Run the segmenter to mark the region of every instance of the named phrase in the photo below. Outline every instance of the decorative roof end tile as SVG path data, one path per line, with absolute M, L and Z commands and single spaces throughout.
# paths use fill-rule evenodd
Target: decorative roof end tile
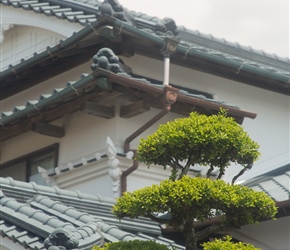
M 112 50 L 108 48 L 101 48 L 93 58 L 93 64 L 91 65 L 91 69 L 94 71 L 100 68 L 106 70 L 116 73 L 124 72 L 124 70 L 122 66 L 123 65 L 120 61 L 118 56 L 116 56 Z
M 119 0 L 104 0 L 104 1 L 99 7 L 99 8 L 101 15 L 106 15 L 114 17 L 120 20 L 131 24 L 132 25 L 136 24 L 135 23 L 134 20 L 131 15 L 130 12 L 123 8 L 123 6 L 117 1 Z
M 51 250 L 62 250 L 75 249 L 77 248 L 79 244 L 79 240 L 76 237 L 72 232 L 64 228 L 59 228 L 55 230 L 54 230 L 44 242 L 44 245 L 46 249 Z

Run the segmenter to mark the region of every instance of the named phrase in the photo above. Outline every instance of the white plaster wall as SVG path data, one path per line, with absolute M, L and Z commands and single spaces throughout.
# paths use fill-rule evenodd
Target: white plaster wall
M 108 163 L 107 165 L 108 160 L 107 158 L 97 162 L 89 163 L 87 165 L 77 168 L 65 173 L 58 175 L 56 179 L 56 184 L 61 188 L 75 191 L 79 191 L 83 193 L 98 195 L 108 198 L 115 198 L 112 189 L 112 181 L 108 173 L 109 171 Z
M 13 27 L 8 30 L 4 32 L 4 42 L 0 43 L 1 49 L 1 57 L 0 59 L 1 71 L 7 68 L 10 64 L 15 65 L 19 63 L 23 59 L 27 59 L 33 56 L 34 52 L 41 52 L 47 49 L 47 47 L 51 47 L 57 45 L 61 39 L 66 37 L 57 33 L 52 31 L 46 30 L 36 27 L 20 25 L 15 25 L 14 23 Z
M 245 226 L 238 230 L 234 230 L 230 232 L 232 236 L 238 239 L 252 244 L 256 247 L 260 248 L 264 250 L 290 250 L 290 237 L 289 239 L 290 231 L 290 216 L 281 218 L 275 220 L 264 221 L 254 225 L 249 225 Z
M 255 164 L 252 170 L 245 173 L 239 180 L 248 179 L 288 163 L 290 152 L 289 140 L 290 136 L 290 117 L 289 98 L 288 96 L 275 93 L 233 81 L 194 70 L 184 68 L 171 64 L 170 71 L 170 83 L 208 92 L 216 95 L 217 99 L 232 104 L 236 105 L 243 110 L 257 113 L 257 119 L 252 119 L 246 118 L 242 125 L 249 134 L 253 140 L 257 141 L 260 145 L 261 158 Z M 136 56 L 133 58 L 124 58 L 125 63 L 133 68 L 134 73 L 162 80 L 163 68 L 163 62 L 146 58 L 142 56 Z M 234 175 L 241 169 L 235 166 L 231 169 L 229 168 L 227 172 L 226 180 L 231 180 Z

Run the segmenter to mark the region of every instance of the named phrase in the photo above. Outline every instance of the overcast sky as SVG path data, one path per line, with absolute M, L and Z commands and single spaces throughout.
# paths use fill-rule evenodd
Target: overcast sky
M 160 18 L 169 17 L 173 18 L 178 26 L 184 26 L 187 28 L 200 31 L 201 33 L 210 34 L 218 38 L 224 38 L 229 41 L 233 42 L 237 42 L 242 45 L 249 46 L 255 49 L 263 50 L 269 53 L 273 53 L 283 57 L 289 57 L 290 31 L 290 20 L 289 16 L 290 10 L 289 4 L 290 0 L 245 0 L 241 1 L 233 0 L 178 0 L 174 1 L 168 0 L 118 0 L 127 9 L 145 13 L 151 16 L 155 16 Z

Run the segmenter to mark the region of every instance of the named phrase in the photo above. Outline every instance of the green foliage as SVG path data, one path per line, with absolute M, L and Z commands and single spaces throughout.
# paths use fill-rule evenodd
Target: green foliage
M 164 167 L 169 166 L 173 167 L 173 174 L 172 179 L 180 178 L 187 173 L 190 165 L 198 164 L 203 166 L 218 167 L 222 176 L 226 167 L 233 163 L 237 163 L 247 169 L 258 158 L 259 154 L 258 150 L 259 146 L 256 142 L 252 141 L 248 135 L 239 124 L 237 124 L 233 118 L 227 116 L 226 111 L 222 110 L 216 115 L 208 116 L 192 112 L 188 118 L 180 118 L 165 124 L 160 125 L 157 131 L 145 139 L 141 139 L 138 149 L 137 159 L 147 165 L 154 164 L 160 165 Z M 183 172 L 175 177 L 178 168 L 183 168 Z M 181 166 L 180 161 L 186 161 L 185 166 Z
M 154 219 L 153 213 L 161 213 L 170 212 L 171 218 L 167 223 L 174 226 L 181 226 L 186 221 L 196 219 L 201 221 L 208 218 L 214 217 L 213 209 L 217 210 L 222 214 L 222 218 L 219 224 L 224 228 L 233 227 L 238 228 L 242 225 L 254 223 L 261 219 L 269 218 L 273 218 L 277 210 L 275 203 L 269 196 L 262 192 L 258 192 L 244 186 L 235 185 L 231 185 L 221 180 L 214 181 L 206 178 L 193 178 L 185 176 L 181 179 L 176 181 L 166 180 L 158 185 L 154 185 L 137 190 L 131 193 L 127 192 L 119 199 L 113 209 L 114 214 L 119 218 L 127 217 L 136 218 L 139 216 L 146 216 Z
M 231 242 L 231 238 L 230 236 L 226 236 L 224 240 L 216 239 L 215 241 L 211 242 L 207 242 L 202 245 L 204 248 L 204 250 L 261 250 L 260 248 L 256 248 L 252 245 L 250 244 L 246 244 L 241 242 L 235 243 Z
M 94 250 L 137 250 L 135 249 L 142 250 L 169 250 L 169 249 L 173 250 L 174 248 L 172 247 L 168 248 L 168 247 L 162 244 L 160 244 L 154 241 L 146 241 L 138 240 L 134 240 L 132 241 L 121 242 L 107 243 L 104 247 L 100 247 L 96 246 L 91 249 Z

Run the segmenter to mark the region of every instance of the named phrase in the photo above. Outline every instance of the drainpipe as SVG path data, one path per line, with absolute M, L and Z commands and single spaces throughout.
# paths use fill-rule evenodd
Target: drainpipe
M 164 91 L 161 100 L 163 104 L 163 109 L 150 120 L 142 126 L 132 134 L 125 139 L 124 146 L 124 150 L 126 154 L 130 149 L 130 142 L 150 127 L 168 113 L 171 109 L 171 105 L 174 104 L 177 98 L 178 89 L 172 88 L 174 87 L 169 86 L 170 59 L 170 55 L 175 52 L 177 46 L 178 40 L 171 38 L 166 38 L 164 46 L 161 51 L 164 57 L 164 79 L 163 83 L 164 87 Z M 123 172 L 121 176 L 121 192 L 122 196 L 127 189 L 127 176 L 137 169 L 139 165 L 138 159 L 136 161 L 137 154 L 136 150 L 133 150 L 134 153 L 133 164 L 130 168 Z
M 165 103 L 163 109 L 156 115 L 132 134 L 128 137 L 125 139 L 124 148 L 125 153 L 129 151 L 130 149 L 130 142 L 150 127 L 168 113 L 171 109 L 171 105 L 175 102 L 177 98 L 177 94 L 176 89 L 169 86 L 165 88 L 164 89 L 164 95 L 166 99 L 167 103 Z M 136 159 L 137 155 L 136 150 L 132 150 L 134 153 L 133 164 L 130 168 L 123 172 L 122 171 L 121 180 L 121 194 L 123 194 L 127 189 L 127 176 L 129 175 L 138 168 L 139 164 L 139 163 Z
M 164 86 L 168 86 L 169 84 L 169 80 L 170 64 L 170 55 L 167 53 L 165 53 L 164 56 L 164 79 L 163 84 Z

